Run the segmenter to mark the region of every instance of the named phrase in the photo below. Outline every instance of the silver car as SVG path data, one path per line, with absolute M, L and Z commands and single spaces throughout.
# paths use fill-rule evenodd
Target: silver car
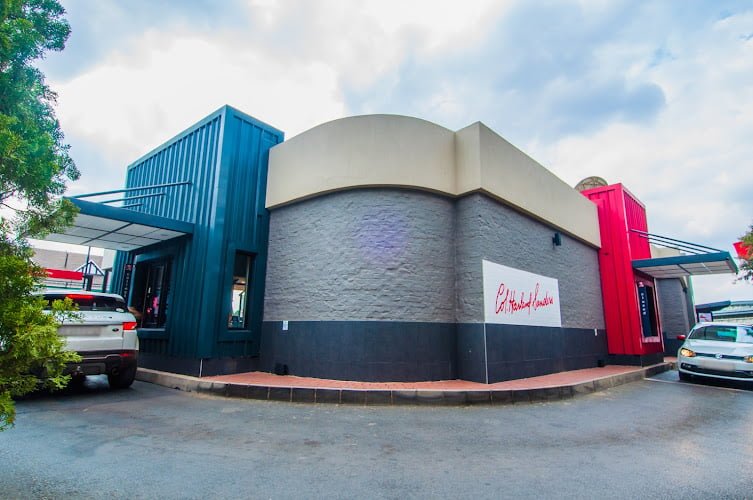
M 79 290 L 61 290 L 49 289 L 36 293 L 42 296 L 50 307 L 55 300 L 71 299 L 78 309 L 75 318 L 67 319 L 59 326 L 58 333 L 63 339 L 68 350 L 76 351 L 83 358 L 80 362 L 69 365 L 66 371 L 72 375 L 72 381 L 83 381 L 86 375 L 106 374 L 111 388 L 117 389 L 129 387 L 134 380 L 137 369 L 138 343 L 136 318 L 128 310 L 123 299 L 120 295 Z
M 714 322 L 716 323 L 697 323 L 687 336 L 677 336 L 684 342 L 678 352 L 678 368 L 680 380 L 689 381 L 696 377 L 741 381 L 753 381 L 753 327 L 744 325 Z

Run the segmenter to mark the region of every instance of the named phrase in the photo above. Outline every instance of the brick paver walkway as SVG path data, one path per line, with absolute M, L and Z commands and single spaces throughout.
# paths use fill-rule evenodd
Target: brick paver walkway
M 253 372 L 202 378 L 205 380 L 237 384 L 257 385 L 271 387 L 322 388 L 361 390 L 415 390 L 448 391 L 503 390 L 535 389 L 573 385 L 605 377 L 640 371 L 642 367 L 632 366 L 610 365 L 599 368 L 593 368 L 563 372 L 523 379 L 519 379 L 491 384 L 478 383 L 464 380 L 452 380 L 425 382 L 363 382 L 322 379 L 289 375 L 284 376 L 261 372 Z

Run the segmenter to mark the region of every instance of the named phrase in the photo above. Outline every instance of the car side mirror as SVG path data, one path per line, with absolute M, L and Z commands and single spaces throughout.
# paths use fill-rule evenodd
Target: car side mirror
M 686 340 L 686 335 L 677 335 L 677 340 L 682 340 L 682 341 Z

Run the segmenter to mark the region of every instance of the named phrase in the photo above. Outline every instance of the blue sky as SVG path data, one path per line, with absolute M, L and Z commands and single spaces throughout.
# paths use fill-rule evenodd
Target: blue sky
M 420 117 L 455 130 L 480 120 L 572 185 L 587 176 L 598 175 L 613 183 L 622 182 L 647 205 L 650 231 L 727 250 L 753 221 L 753 5 L 749 2 L 699 1 L 509 1 L 399 1 L 151 0 L 63 0 L 73 32 L 65 51 L 49 55 L 40 65 L 59 97 L 57 113 L 83 178 L 69 187 L 72 194 L 122 187 L 126 165 L 223 104 L 231 104 L 292 136 L 325 121 L 354 114 L 393 113 Z M 733 284 L 730 276 L 696 279 L 696 302 L 753 299 L 753 285 Z

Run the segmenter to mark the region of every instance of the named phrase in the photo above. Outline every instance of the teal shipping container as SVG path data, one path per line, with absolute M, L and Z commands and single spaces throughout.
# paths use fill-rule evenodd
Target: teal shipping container
M 269 218 L 265 203 L 269 149 L 285 139 L 282 132 L 229 106 L 225 106 L 128 166 L 123 207 L 143 219 L 192 225 L 191 233 L 118 253 L 114 262 L 111 290 L 124 295 L 139 316 L 140 366 L 199 376 L 236 372 L 257 369 L 261 328 Z M 139 231 L 135 223 L 129 234 L 119 236 L 126 239 Z

